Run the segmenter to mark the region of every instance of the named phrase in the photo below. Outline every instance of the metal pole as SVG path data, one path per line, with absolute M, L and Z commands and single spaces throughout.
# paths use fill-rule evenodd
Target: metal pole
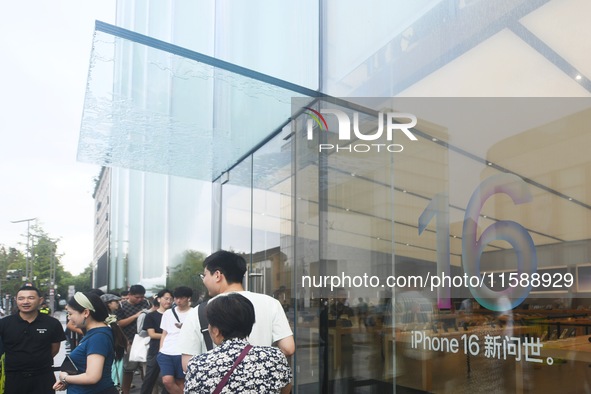
M 34 218 L 26 219 L 14 221 L 11 221 L 11 223 L 18 223 L 27 222 L 27 243 L 26 256 L 26 260 L 25 275 L 27 280 L 30 280 L 30 276 L 32 276 L 32 266 L 29 274 L 29 264 L 30 246 L 29 248 L 30 242 L 30 222 L 37 219 L 36 217 Z

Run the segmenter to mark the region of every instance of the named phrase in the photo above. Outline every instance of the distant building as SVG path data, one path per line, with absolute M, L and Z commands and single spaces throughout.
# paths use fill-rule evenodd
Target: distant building
M 110 204 L 111 180 L 111 168 L 107 167 L 102 167 L 99 175 L 96 181 L 93 197 L 95 201 L 94 249 L 93 258 L 93 287 L 106 287 L 108 285 L 109 257 L 109 238 L 110 230 L 109 226 Z

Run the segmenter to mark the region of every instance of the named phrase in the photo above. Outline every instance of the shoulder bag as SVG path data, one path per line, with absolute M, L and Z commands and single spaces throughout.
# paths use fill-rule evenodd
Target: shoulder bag
M 240 354 L 236 359 L 233 364 L 230 370 L 229 370 L 218 384 L 212 394 L 219 394 L 224 387 L 227 383 L 232 373 L 239 363 L 241 362 L 252 347 L 253 346 L 249 344 L 245 346 L 245 347 Z

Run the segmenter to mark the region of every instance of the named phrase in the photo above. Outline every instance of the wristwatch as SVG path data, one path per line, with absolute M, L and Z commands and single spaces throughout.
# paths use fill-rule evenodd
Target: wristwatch
M 68 373 L 65 373 L 63 377 L 61 378 L 60 379 L 61 382 L 67 385 L 69 383 L 66 380 L 67 376 L 69 376 Z

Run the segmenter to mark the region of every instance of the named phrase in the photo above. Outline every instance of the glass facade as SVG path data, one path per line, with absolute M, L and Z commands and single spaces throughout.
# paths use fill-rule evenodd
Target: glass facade
M 372 3 L 327 0 L 273 6 L 257 1 L 238 5 L 228 2 L 120 2 L 118 24 L 139 36 L 102 26 L 96 36 L 79 151 L 80 159 L 114 167 L 112 181 L 109 287 L 119 288 L 139 282 L 151 288 L 173 283 L 171 278 L 200 255 L 222 248 L 242 253 L 248 261 L 247 288 L 270 295 L 281 301 L 295 334 L 294 391 L 302 393 L 381 392 L 587 392 L 591 319 L 591 229 L 588 150 L 591 140 L 591 68 L 587 59 L 591 29 L 585 18 L 591 11 L 587 1 L 376 1 Z

